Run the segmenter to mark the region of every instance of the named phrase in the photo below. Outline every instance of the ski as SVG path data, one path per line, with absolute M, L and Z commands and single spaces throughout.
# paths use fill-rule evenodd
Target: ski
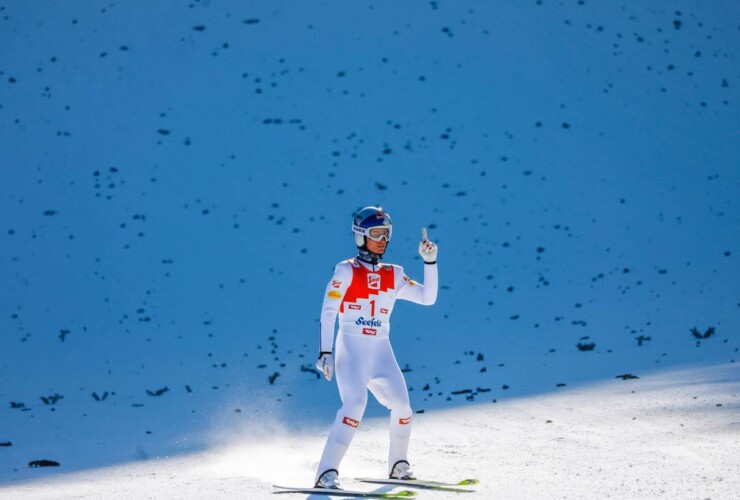
M 275 492 L 278 493 L 299 493 L 325 495 L 330 496 L 353 497 L 378 498 L 395 499 L 399 498 L 403 499 L 408 498 L 414 498 L 417 492 L 406 490 L 395 492 L 378 492 L 360 491 L 341 489 L 308 487 L 310 488 L 299 488 L 274 485 L 272 486 L 285 491 Z
M 427 489 L 439 491 L 458 492 L 473 492 L 474 490 L 463 488 L 459 488 L 459 486 L 470 486 L 479 484 L 479 480 L 475 479 L 466 479 L 456 482 L 447 482 L 413 479 L 408 480 L 396 479 L 361 478 L 356 478 L 356 480 L 367 483 L 382 484 L 403 485 L 407 487 Z

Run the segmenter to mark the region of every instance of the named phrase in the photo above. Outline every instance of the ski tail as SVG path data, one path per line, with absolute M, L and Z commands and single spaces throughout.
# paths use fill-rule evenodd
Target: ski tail
M 481 482 L 477 479 L 464 479 L 455 484 L 456 485 L 461 486 L 476 485 L 480 483 Z

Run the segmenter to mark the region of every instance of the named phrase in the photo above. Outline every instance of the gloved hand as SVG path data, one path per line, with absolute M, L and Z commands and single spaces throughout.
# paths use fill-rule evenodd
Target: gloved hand
M 326 379 L 330 381 L 333 375 L 334 371 L 334 363 L 333 358 L 331 353 L 327 352 L 322 352 L 319 357 L 317 361 L 316 366 L 319 372 L 323 373 Z
M 437 259 L 438 250 L 437 245 L 427 239 L 427 232 L 426 228 L 422 228 L 422 240 L 419 245 L 419 253 L 426 264 L 427 263 L 435 263 Z

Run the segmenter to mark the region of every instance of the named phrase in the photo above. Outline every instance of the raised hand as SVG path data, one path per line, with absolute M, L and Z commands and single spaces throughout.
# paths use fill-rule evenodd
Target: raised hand
M 426 227 L 421 229 L 422 236 L 422 240 L 419 244 L 419 253 L 424 261 L 424 262 L 429 264 L 436 263 L 437 259 L 438 249 L 437 245 L 430 241 L 429 241 Z

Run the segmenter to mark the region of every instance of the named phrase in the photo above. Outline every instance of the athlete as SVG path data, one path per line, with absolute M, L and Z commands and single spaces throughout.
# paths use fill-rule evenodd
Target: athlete
M 435 304 L 438 289 L 437 246 L 427 239 L 426 227 L 422 229 L 422 240 L 419 245 L 419 252 L 424 262 L 424 285 L 408 278 L 400 266 L 380 263 L 393 233 L 391 217 L 379 207 L 370 206 L 362 209 L 354 216 L 352 228 L 359 252 L 357 257 L 340 262 L 326 288 L 321 314 L 320 337 L 320 352 L 316 367 L 330 381 L 336 369 L 337 384 L 342 402 L 328 437 L 316 474 L 316 488 L 339 488 L 338 469 L 365 411 L 368 388 L 379 402 L 390 409 L 389 477 L 395 479 L 414 479 L 407 456 L 411 428 L 412 414 L 405 380 L 396 360 L 389 340 L 390 318 L 396 299 L 403 299 L 425 305 Z M 335 348 L 336 363 L 332 354 L 336 316 L 340 319 Z

